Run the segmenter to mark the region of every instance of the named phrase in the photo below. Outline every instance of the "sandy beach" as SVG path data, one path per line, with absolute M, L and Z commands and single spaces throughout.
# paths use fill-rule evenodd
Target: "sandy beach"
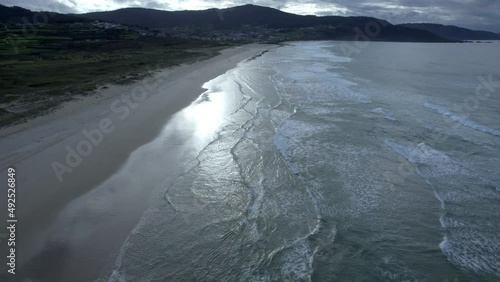
M 158 167 L 154 155 L 143 155 L 145 162 L 141 168 L 124 168 L 125 162 L 142 146 L 155 140 L 172 116 L 188 106 L 204 92 L 202 84 L 224 73 L 242 61 L 275 46 L 253 44 L 223 50 L 220 55 L 204 61 L 162 70 L 152 77 L 126 86 L 109 85 L 100 89 L 97 94 L 67 104 L 53 113 L 32 120 L 26 123 L 0 130 L 1 182 L 6 183 L 6 169 L 14 167 L 17 173 L 17 217 L 19 222 L 17 229 L 17 255 L 18 273 L 15 281 L 92 281 L 109 275 L 121 246 L 148 206 L 149 196 L 159 178 L 165 178 L 165 172 L 173 177 L 179 173 L 186 154 L 174 147 L 161 153 L 173 160 Z M 0 263 L 5 267 L 5 256 L 1 256 Z M 2 201 L 0 208 L 6 211 L 6 204 Z M 0 219 L 5 221 L 7 215 L 3 212 Z M 179 136 L 179 145 L 184 142 L 183 136 Z M 112 177 L 118 178 L 109 184 Z

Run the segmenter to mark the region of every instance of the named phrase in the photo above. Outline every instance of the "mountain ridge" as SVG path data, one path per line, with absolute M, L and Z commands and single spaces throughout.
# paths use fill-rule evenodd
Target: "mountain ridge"
M 432 32 L 440 36 L 455 40 L 463 41 L 464 40 L 500 40 L 500 34 L 488 31 L 478 30 L 469 29 L 453 25 L 448 25 L 429 23 L 407 23 L 398 25 L 411 28 L 424 30 Z
M 14 6 L 10 7 L 0 4 L 0 22 L 15 24 L 40 23 L 60 23 L 83 22 L 90 21 L 89 19 L 70 14 L 60 14 L 62 13 L 44 11 L 40 12 L 35 12 L 18 6 Z
M 393 25 L 385 20 L 371 17 L 353 16 L 349 17 L 337 16 L 318 16 L 310 15 L 306 16 L 289 13 L 267 7 L 248 4 L 224 9 L 212 9 L 193 11 L 166 11 L 143 8 L 125 8 L 112 11 L 87 13 L 78 15 L 93 20 L 108 21 L 121 24 L 145 26 L 151 28 L 169 28 L 192 27 L 204 30 L 226 29 L 236 29 L 250 26 L 255 28 L 262 27 L 274 29 L 301 29 L 305 34 L 307 29 L 314 28 L 315 30 L 301 36 L 297 40 L 354 40 L 361 37 L 360 32 L 370 34 L 363 39 L 378 41 L 395 41 L 436 42 L 449 42 L 453 41 L 430 32 Z M 373 28 L 375 32 L 366 29 Z
M 110 11 L 79 14 L 63 14 L 48 12 L 45 17 L 48 23 L 64 23 L 82 21 L 99 21 L 115 23 L 123 25 L 133 25 L 162 30 L 172 35 L 177 35 L 195 38 L 208 34 L 203 40 L 209 40 L 213 37 L 218 38 L 241 38 L 245 37 L 247 42 L 252 42 L 252 38 L 259 37 L 259 34 L 266 34 L 267 42 L 275 42 L 295 40 L 344 40 L 348 41 L 359 40 L 410 42 L 458 42 L 441 36 L 429 31 L 392 24 L 385 20 L 371 17 L 355 16 L 348 17 L 338 16 L 330 16 L 298 15 L 267 7 L 249 4 L 219 10 L 215 8 L 203 10 L 167 11 L 144 8 L 126 8 Z M 9 7 L 0 5 L 0 21 L 22 24 L 26 17 L 30 20 L 35 18 L 37 13 L 18 7 Z M 189 29 L 188 35 L 182 34 L 175 30 L 180 28 Z M 252 36 L 233 36 L 244 31 Z M 217 31 L 222 31 L 227 34 L 222 35 Z M 227 35 L 228 31 L 233 34 Z
M 110 11 L 86 13 L 77 15 L 82 17 L 100 20 L 112 20 L 127 24 L 134 24 L 157 28 L 164 27 L 177 27 L 195 23 L 199 24 L 202 23 L 224 28 L 230 27 L 235 24 L 243 24 L 266 25 L 277 28 L 298 27 L 308 27 L 314 25 L 326 24 L 344 19 L 363 19 L 388 23 L 387 21 L 371 17 L 353 16 L 350 17 L 332 16 L 298 15 L 267 7 L 250 4 L 222 9 L 213 8 L 201 10 L 166 11 L 147 8 L 135 7 L 124 8 Z M 155 19 L 142 19 L 137 17 L 124 19 L 130 12 L 141 14 L 150 13 Z M 155 21 L 149 24 L 140 24 L 141 21 Z M 159 19 L 155 16 L 164 16 Z

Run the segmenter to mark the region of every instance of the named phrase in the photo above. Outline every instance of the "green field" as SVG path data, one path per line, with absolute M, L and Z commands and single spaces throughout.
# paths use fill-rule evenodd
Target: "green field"
M 152 32 L 142 36 L 139 31 L 133 30 L 96 28 L 90 24 L 83 24 L 79 26 L 66 24 L 68 25 L 48 25 L 29 29 L 16 26 L 0 25 L 0 126 L 18 122 L 50 110 L 77 95 L 87 94 L 101 85 L 108 83 L 124 84 L 142 78 L 152 71 L 166 67 L 208 58 L 217 54 L 224 46 L 216 43 L 184 40 L 167 37 L 158 37 Z

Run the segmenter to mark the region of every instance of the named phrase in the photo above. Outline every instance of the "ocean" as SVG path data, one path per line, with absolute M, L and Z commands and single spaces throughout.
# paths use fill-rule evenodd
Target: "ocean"
M 206 91 L 191 105 L 174 116 L 165 126 L 159 138 L 149 145 L 156 155 L 162 154 L 161 147 L 154 147 L 155 142 L 175 145 L 177 135 L 189 136 L 189 149 L 183 153 L 188 161 L 179 161 L 180 172 L 163 180 L 152 193 L 149 208 L 122 246 L 109 281 L 500 281 L 500 62 L 499 44 L 476 43 L 462 44 L 442 44 L 366 42 L 361 46 L 351 42 L 293 42 L 245 60 L 232 70 L 204 84 Z

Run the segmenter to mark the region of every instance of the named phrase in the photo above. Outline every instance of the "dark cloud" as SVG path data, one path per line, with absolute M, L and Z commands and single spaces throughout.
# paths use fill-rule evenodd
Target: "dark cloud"
M 472 28 L 480 28 L 500 32 L 500 0 L 389 0 L 294 0 L 282 1 L 272 0 L 254 0 L 253 3 L 266 6 L 281 7 L 288 5 L 300 5 L 300 3 L 313 3 L 320 7 L 325 7 L 325 11 L 315 12 L 319 15 L 345 14 L 333 11 L 329 11 L 328 7 L 334 5 L 338 8 L 347 10 L 345 15 L 354 16 L 371 16 L 388 20 L 393 23 L 424 22 L 429 22 L 453 25 L 457 25 Z
M 367 0 L 258 0 L 200 0 L 208 5 L 217 7 L 226 6 L 233 6 L 245 4 L 253 4 L 272 7 L 280 9 L 307 12 L 300 9 L 300 5 L 308 5 L 316 8 L 313 13 L 317 15 L 326 15 L 371 16 L 388 20 L 393 23 L 420 22 L 431 22 L 463 26 L 471 28 L 478 28 L 500 32 L 500 0 Z M 35 10 L 49 10 L 61 12 L 85 12 L 86 0 L 0 0 L 2 4 L 15 5 Z M 177 8 L 191 1 L 185 0 L 102 0 L 103 3 L 110 3 L 114 6 L 126 7 L 131 6 L 141 6 L 150 8 L 161 9 Z
M 337 5 L 348 9 L 350 15 L 364 15 L 387 19 L 393 23 L 422 22 L 431 22 L 475 28 L 479 27 L 498 32 L 500 32 L 500 1 L 496 0 L 395 0 L 361 0 L 357 1 L 339 0 L 322 0 L 317 2 L 330 3 L 334 3 Z

